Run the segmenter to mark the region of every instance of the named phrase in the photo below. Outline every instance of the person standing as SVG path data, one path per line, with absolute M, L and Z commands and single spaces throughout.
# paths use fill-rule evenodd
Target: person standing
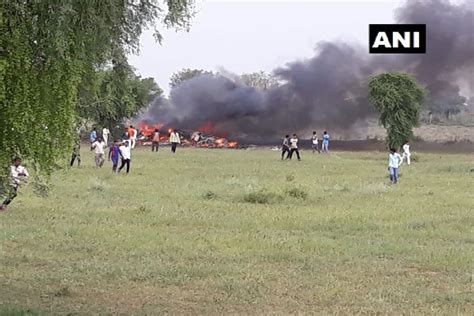
M 299 140 L 297 135 L 295 134 L 294 133 L 292 137 L 290 140 L 290 148 L 289 159 L 291 160 L 294 152 L 295 154 L 296 152 L 297 158 L 299 161 L 301 160 L 298 148 L 298 142 Z
M 90 138 L 91 144 L 95 142 L 97 139 L 97 134 L 96 127 L 93 127 L 93 129 L 90 134 L 89 136 Z
M 402 157 L 398 154 L 395 148 L 391 148 L 390 150 L 389 159 L 389 165 L 390 179 L 392 184 L 397 184 L 398 180 L 398 172 L 399 168 L 403 161 Z
M 312 152 L 314 155 L 315 151 L 318 151 L 318 153 L 321 153 L 318 145 L 318 140 L 316 131 L 313 131 L 312 140 L 311 138 L 312 142 Z
M 104 127 L 102 131 L 102 135 L 105 145 L 108 146 L 108 142 L 110 134 L 110 130 L 106 127 Z
M 120 144 L 118 140 L 115 140 L 113 144 L 111 145 L 109 150 L 108 159 L 109 161 L 112 160 L 112 165 L 113 163 L 112 170 L 113 172 L 117 172 L 118 161 L 119 159 L 120 153 L 119 144 Z
M 22 181 L 26 181 L 29 176 L 27 169 L 21 165 L 22 159 L 16 156 L 12 161 L 10 168 L 10 180 L 9 191 L 7 196 L 0 206 L 0 211 L 6 211 L 7 207 L 18 194 L 18 189 Z
M 170 139 L 169 137 L 172 146 L 171 149 L 171 150 L 175 154 L 177 145 L 181 143 L 180 137 L 179 133 L 173 130 L 171 130 L 170 137 Z
M 402 162 L 405 158 L 407 162 L 407 165 L 410 165 L 411 162 L 411 158 L 410 147 L 408 140 L 403 146 L 403 149 Z
M 70 163 L 71 168 L 77 158 L 79 168 L 81 163 L 80 148 L 80 137 L 76 137 L 75 141 L 74 142 L 72 155 Z
M 330 137 L 326 130 L 323 134 L 322 147 L 322 152 L 329 153 L 329 145 Z
M 289 135 L 285 135 L 282 145 L 281 160 L 286 159 L 288 159 L 290 155 L 290 137 Z M 284 157 L 285 155 L 286 153 L 286 158 Z
M 91 145 L 91 150 L 95 150 L 95 163 L 96 167 L 102 167 L 104 163 L 105 159 L 105 150 L 106 146 L 104 142 L 101 137 L 98 137 L 96 141 Z
M 155 129 L 155 130 L 152 137 L 152 152 L 156 151 L 157 153 L 159 149 L 160 134 L 158 129 Z
M 137 134 L 137 130 L 133 127 L 135 126 L 131 125 L 130 126 L 128 129 L 128 134 L 130 141 L 131 149 L 134 149 L 136 144 Z
M 119 174 L 124 167 L 125 165 L 126 167 L 126 173 L 128 174 L 130 169 L 131 155 L 131 146 L 130 146 L 128 141 L 126 141 L 122 143 L 122 144 L 119 148 L 120 156 L 122 157 L 121 164 L 120 168 L 118 170 Z

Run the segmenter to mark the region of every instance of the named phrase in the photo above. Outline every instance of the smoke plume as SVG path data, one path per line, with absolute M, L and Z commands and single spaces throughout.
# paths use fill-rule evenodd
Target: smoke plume
M 316 45 L 315 56 L 302 61 L 291 62 L 273 72 L 282 83 L 280 86 L 264 91 L 249 87 L 229 75 L 203 75 L 187 80 L 171 91 L 169 100 L 162 98 L 155 99 L 144 118 L 183 129 L 197 129 L 204 124 L 212 123 L 214 131 L 231 135 L 274 136 L 282 133 L 312 129 L 348 129 L 354 124 L 374 114 L 367 100 L 367 83 L 370 76 L 383 71 L 406 71 L 412 73 L 427 88 L 429 95 L 428 101 L 443 109 L 462 101 L 459 84 L 463 82 L 471 94 L 473 90 L 474 50 L 473 5 L 467 3 L 455 4 L 441 0 L 415 0 L 407 2 L 394 13 L 397 23 L 427 24 L 427 53 L 414 55 L 369 55 L 367 49 L 340 42 L 321 42 Z

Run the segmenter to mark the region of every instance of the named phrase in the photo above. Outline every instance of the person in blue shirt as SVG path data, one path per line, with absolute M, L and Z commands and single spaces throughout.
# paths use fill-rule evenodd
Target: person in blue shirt
M 90 139 L 91 143 L 95 142 L 97 139 L 97 134 L 96 127 L 93 127 L 93 129 L 90 134 Z
M 323 134 L 322 148 L 322 152 L 328 153 L 329 151 L 329 143 L 330 137 L 326 130 Z
M 392 184 L 397 184 L 398 180 L 398 173 L 399 168 L 403 161 L 403 159 L 400 154 L 398 154 L 396 149 L 392 148 L 390 149 L 389 160 L 389 164 L 388 168 L 390 173 L 390 179 Z
M 120 142 L 119 140 L 115 140 L 109 150 L 108 159 L 109 161 L 112 160 L 112 170 L 113 172 L 117 172 L 117 168 L 120 154 L 120 152 L 119 148 Z

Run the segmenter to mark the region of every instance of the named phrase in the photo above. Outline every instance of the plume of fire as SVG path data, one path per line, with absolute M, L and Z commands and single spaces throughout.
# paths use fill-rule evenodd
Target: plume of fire
M 216 137 L 210 134 L 214 128 L 211 122 L 206 122 L 199 128 L 199 132 L 191 133 L 181 130 L 177 130 L 181 137 L 181 141 L 182 145 L 206 148 L 238 148 L 238 142 L 229 140 L 223 137 Z M 140 132 L 139 143 L 143 145 L 151 145 L 151 140 L 156 129 L 160 132 L 160 142 L 167 142 L 169 139 L 169 135 L 173 130 L 173 128 L 165 128 L 165 124 L 161 123 L 151 124 L 145 121 L 141 121 L 138 126 Z M 199 140 L 194 139 L 195 133 L 199 133 Z M 201 134 L 206 132 L 206 135 Z

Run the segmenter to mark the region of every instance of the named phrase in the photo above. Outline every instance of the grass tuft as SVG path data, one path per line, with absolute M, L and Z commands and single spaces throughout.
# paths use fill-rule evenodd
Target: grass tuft
M 308 196 L 308 194 L 304 189 L 297 187 L 291 187 L 293 188 L 289 188 L 284 192 L 289 196 L 297 199 L 306 200 Z
M 280 195 L 263 189 L 255 192 L 251 192 L 245 195 L 244 194 L 243 200 L 244 202 L 254 204 L 270 204 L 277 203 L 283 200 L 283 197 Z

